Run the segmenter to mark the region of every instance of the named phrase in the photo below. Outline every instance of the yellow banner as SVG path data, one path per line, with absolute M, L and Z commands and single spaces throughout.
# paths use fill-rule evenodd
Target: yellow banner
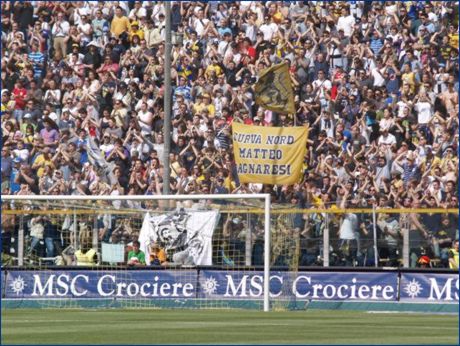
M 308 135 L 308 127 L 266 127 L 245 125 L 240 123 L 233 122 L 232 127 L 233 136 L 232 134 L 235 160 L 240 183 L 253 183 L 276 184 L 281 185 L 285 184 L 290 185 L 298 183 L 301 178 L 302 166 L 306 152 L 306 143 Z
M 282 63 L 268 68 L 263 71 L 262 72 L 255 86 L 255 102 L 266 109 L 281 113 L 287 113 L 294 114 L 295 112 L 294 95 L 287 63 Z

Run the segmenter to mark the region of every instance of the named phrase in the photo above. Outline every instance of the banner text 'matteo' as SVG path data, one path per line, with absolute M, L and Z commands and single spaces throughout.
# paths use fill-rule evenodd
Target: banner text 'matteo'
M 286 184 L 290 185 L 299 182 L 301 174 L 303 162 L 306 150 L 306 143 L 308 135 L 308 127 L 263 127 L 246 125 L 234 122 L 232 125 L 233 136 L 232 134 L 235 160 L 240 183 L 253 183 L 276 184 L 281 185 Z

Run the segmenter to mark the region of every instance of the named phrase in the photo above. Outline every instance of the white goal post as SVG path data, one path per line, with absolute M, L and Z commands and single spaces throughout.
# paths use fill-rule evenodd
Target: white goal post
M 217 194 L 211 195 L 196 194 L 192 195 L 136 195 L 114 196 L 105 195 L 99 196 L 63 195 L 1 195 L 2 202 L 7 201 L 97 201 L 144 201 L 167 200 L 177 200 L 181 201 L 192 200 L 225 200 L 258 199 L 264 201 L 264 271 L 263 294 L 263 311 L 269 311 L 270 263 L 270 217 L 271 199 L 270 194 Z

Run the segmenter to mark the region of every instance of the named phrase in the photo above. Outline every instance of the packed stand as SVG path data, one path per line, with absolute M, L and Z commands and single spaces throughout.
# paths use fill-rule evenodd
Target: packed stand
M 172 137 L 170 159 L 172 194 L 270 193 L 274 204 L 291 204 L 299 208 L 345 208 L 377 206 L 381 208 L 458 208 L 458 2 L 395 2 L 301 2 L 176 2 L 172 3 Z M 2 194 L 91 195 L 154 195 L 162 193 L 164 149 L 164 3 L 149 1 L 142 2 L 102 1 L 70 2 L 2 2 L 2 83 L 1 100 L 2 122 Z M 233 121 L 260 126 L 310 126 L 303 181 L 290 187 L 239 183 L 232 152 L 231 125 Z M 379 214 L 379 239 L 387 246 L 390 258 L 394 246 L 401 244 L 400 229 L 407 227 L 419 244 L 412 249 L 416 260 L 422 255 L 421 243 L 432 249 L 432 256 L 441 258 L 458 234 L 456 215 L 410 214 L 407 220 L 394 214 Z M 255 104 L 253 87 L 262 69 L 287 61 L 295 94 L 297 114 L 276 114 Z M 339 246 L 348 250 L 347 264 L 356 264 L 366 239 L 371 237 L 368 219 L 356 214 L 347 214 L 336 221 Z M 318 238 L 322 231 L 318 217 L 295 214 L 289 226 L 300 231 L 303 239 Z M 305 257 L 305 264 L 313 264 L 321 254 L 315 252 Z

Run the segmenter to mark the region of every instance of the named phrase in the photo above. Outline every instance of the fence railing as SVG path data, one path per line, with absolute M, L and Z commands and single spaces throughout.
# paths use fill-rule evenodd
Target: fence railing
M 337 208 L 315 209 L 297 209 L 284 205 L 272 205 L 270 215 L 271 252 L 270 257 L 271 266 L 295 268 L 312 266 L 333 267 L 345 266 L 364 267 L 449 267 L 449 253 L 454 239 L 458 239 L 458 209 L 399 209 L 363 208 L 342 210 Z M 2 265 L 36 265 L 48 266 L 57 265 L 69 265 L 70 249 L 77 250 L 86 242 L 99 253 L 97 264 L 126 265 L 126 256 L 131 247 L 131 243 L 139 237 L 146 211 L 160 215 L 177 207 L 177 200 L 175 205 L 166 205 L 159 201 L 117 201 L 103 200 L 87 202 L 41 201 L 2 201 Z M 238 203 L 223 200 L 183 205 L 192 209 L 209 208 L 219 209 L 221 216 L 213 234 L 212 265 L 239 266 L 256 266 L 264 264 L 264 231 L 265 213 L 260 200 Z M 116 262 L 104 262 L 103 252 L 115 249 L 123 249 L 124 257 Z M 35 237 L 37 219 L 45 223 L 42 237 Z

